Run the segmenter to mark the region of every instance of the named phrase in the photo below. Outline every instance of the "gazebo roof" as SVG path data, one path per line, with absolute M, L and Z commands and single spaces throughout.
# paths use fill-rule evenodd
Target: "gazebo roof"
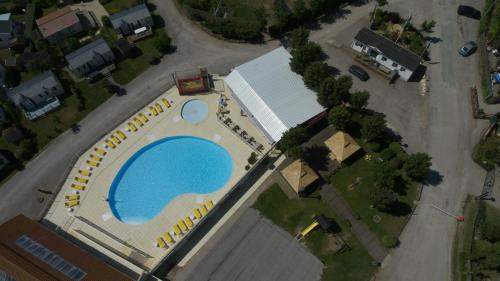
M 330 155 L 329 155 L 332 160 L 337 160 L 339 163 L 344 161 L 360 149 L 360 147 L 352 137 L 348 134 L 342 131 L 338 131 L 331 137 L 324 142 L 330 151 Z
M 307 165 L 308 164 L 301 160 L 296 160 L 286 167 L 280 171 L 281 174 L 290 185 L 294 191 L 298 193 L 302 191 L 311 184 L 319 178 L 315 171 Z

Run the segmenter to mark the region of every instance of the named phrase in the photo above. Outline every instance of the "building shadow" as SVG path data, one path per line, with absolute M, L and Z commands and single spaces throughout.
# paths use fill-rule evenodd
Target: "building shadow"
M 314 170 L 319 171 L 328 171 L 329 169 L 329 156 L 328 156 L 330 152 L 328 148 L 327 147 L 314 144 L 314 145 L 306 147 L 304 150 L 304 159 Z
M 418 82 L 422 79 L 426 72 L 426 66 L 422 65 L 419 65 L 419 66 L 415 72 L 413 74 L 408 81 L 411 82 Z

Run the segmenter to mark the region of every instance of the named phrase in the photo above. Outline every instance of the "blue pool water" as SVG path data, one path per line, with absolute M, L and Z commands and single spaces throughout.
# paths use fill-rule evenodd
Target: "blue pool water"
M 208 105 L 205 101 L 194 99 L 186 102 L 183 106 L 181 111 L 181 115 L 183 119 L 191 123 L 196 124 L 202 121 L 207 117 L 208 113 Z
M 232 159 L 228 152 L 216 143 L 201 138 L 185 136 L 178 136 L 159 140 L 144 147 L 129 158 L 119 171 L 110 188 L 108 197 L 111 210 L 115 217 L 124 223 L 133 224 L 141 224 L 154 218 L 171 200 L 180 195 L 191 193 L 200 194 L 205 194 L 213 192 L 225 185 L 232 173 Z

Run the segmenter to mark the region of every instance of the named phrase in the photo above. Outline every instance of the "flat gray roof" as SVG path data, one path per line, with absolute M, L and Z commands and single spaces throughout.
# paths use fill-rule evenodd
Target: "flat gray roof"
M 96 40 L 65 56 L 66 60 L 70 66 L 75 67 L 75 68 L 88 62 L 92 60 L 95 54 L 95 53 L 102 54 L 109 52 L 111 52 L 111 49 L 103 38 L 100 38 Z

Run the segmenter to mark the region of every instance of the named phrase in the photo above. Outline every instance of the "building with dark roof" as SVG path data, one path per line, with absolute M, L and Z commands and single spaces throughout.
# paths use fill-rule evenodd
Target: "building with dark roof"
M 116 32 L 125 36 L 133 34 L 135 30 L 146 27 L 148 29 L 154 25 L 154 21 L 148 9 L 146 4 L 141 4 L 118 13 L 114 14 L 109 17 L 111 23 Z
M 365 54 L 373 60 L 392 71 L 396 72 L 403 80 L 408 81 L 413 74 L 418 68 L 420 66 L 421 58 L 420 56 L 406 49 L 387 38 L 373 31 L 363 27 L 354 38 L 351 47 L 356 51 Z
M 43 37 L 53 44 L 61 42 L 68 37 L 79 33 L 83 31 L 83 26 L 75 11 L 72 10 L 68 5 L 63 8 L 55 11 L 47 15 L 36 20 L 37 25 Z
M 47 71 L 36 76 L 30 80 L 21 84 L 15 88 L 7 90 L 7 95 L 10 101 L 23 110 L 28 119 L 33 120 L 60 106 L 60 102 L 58 97 L 64 93 L 63 87 L 58 79 L 52 71 Z
M 88 44 L 65 56 L 65 58 L 68 63 L 68 67 L 73 73 L 79 77 L 85 76 L 89 76 L 96 72 L 100 71 L 104 67 L 113 63 L 115 59 L 114 55 L 112 51 L 104 39 L 101 38 Z
M 114 268 L 42 225 L 22 215 L 18 215 L 0 226 L 0 280 L 17 280 L 64 281 L 71 280 L 76 281 L 119 280 L 128 281 L 133 279 Z
M 17 43 L 17 39 L 22 33 L 22 24 L 16 23 L 12 18 L 10 13 L 0 14 L 0 48 L 8 48 Z

